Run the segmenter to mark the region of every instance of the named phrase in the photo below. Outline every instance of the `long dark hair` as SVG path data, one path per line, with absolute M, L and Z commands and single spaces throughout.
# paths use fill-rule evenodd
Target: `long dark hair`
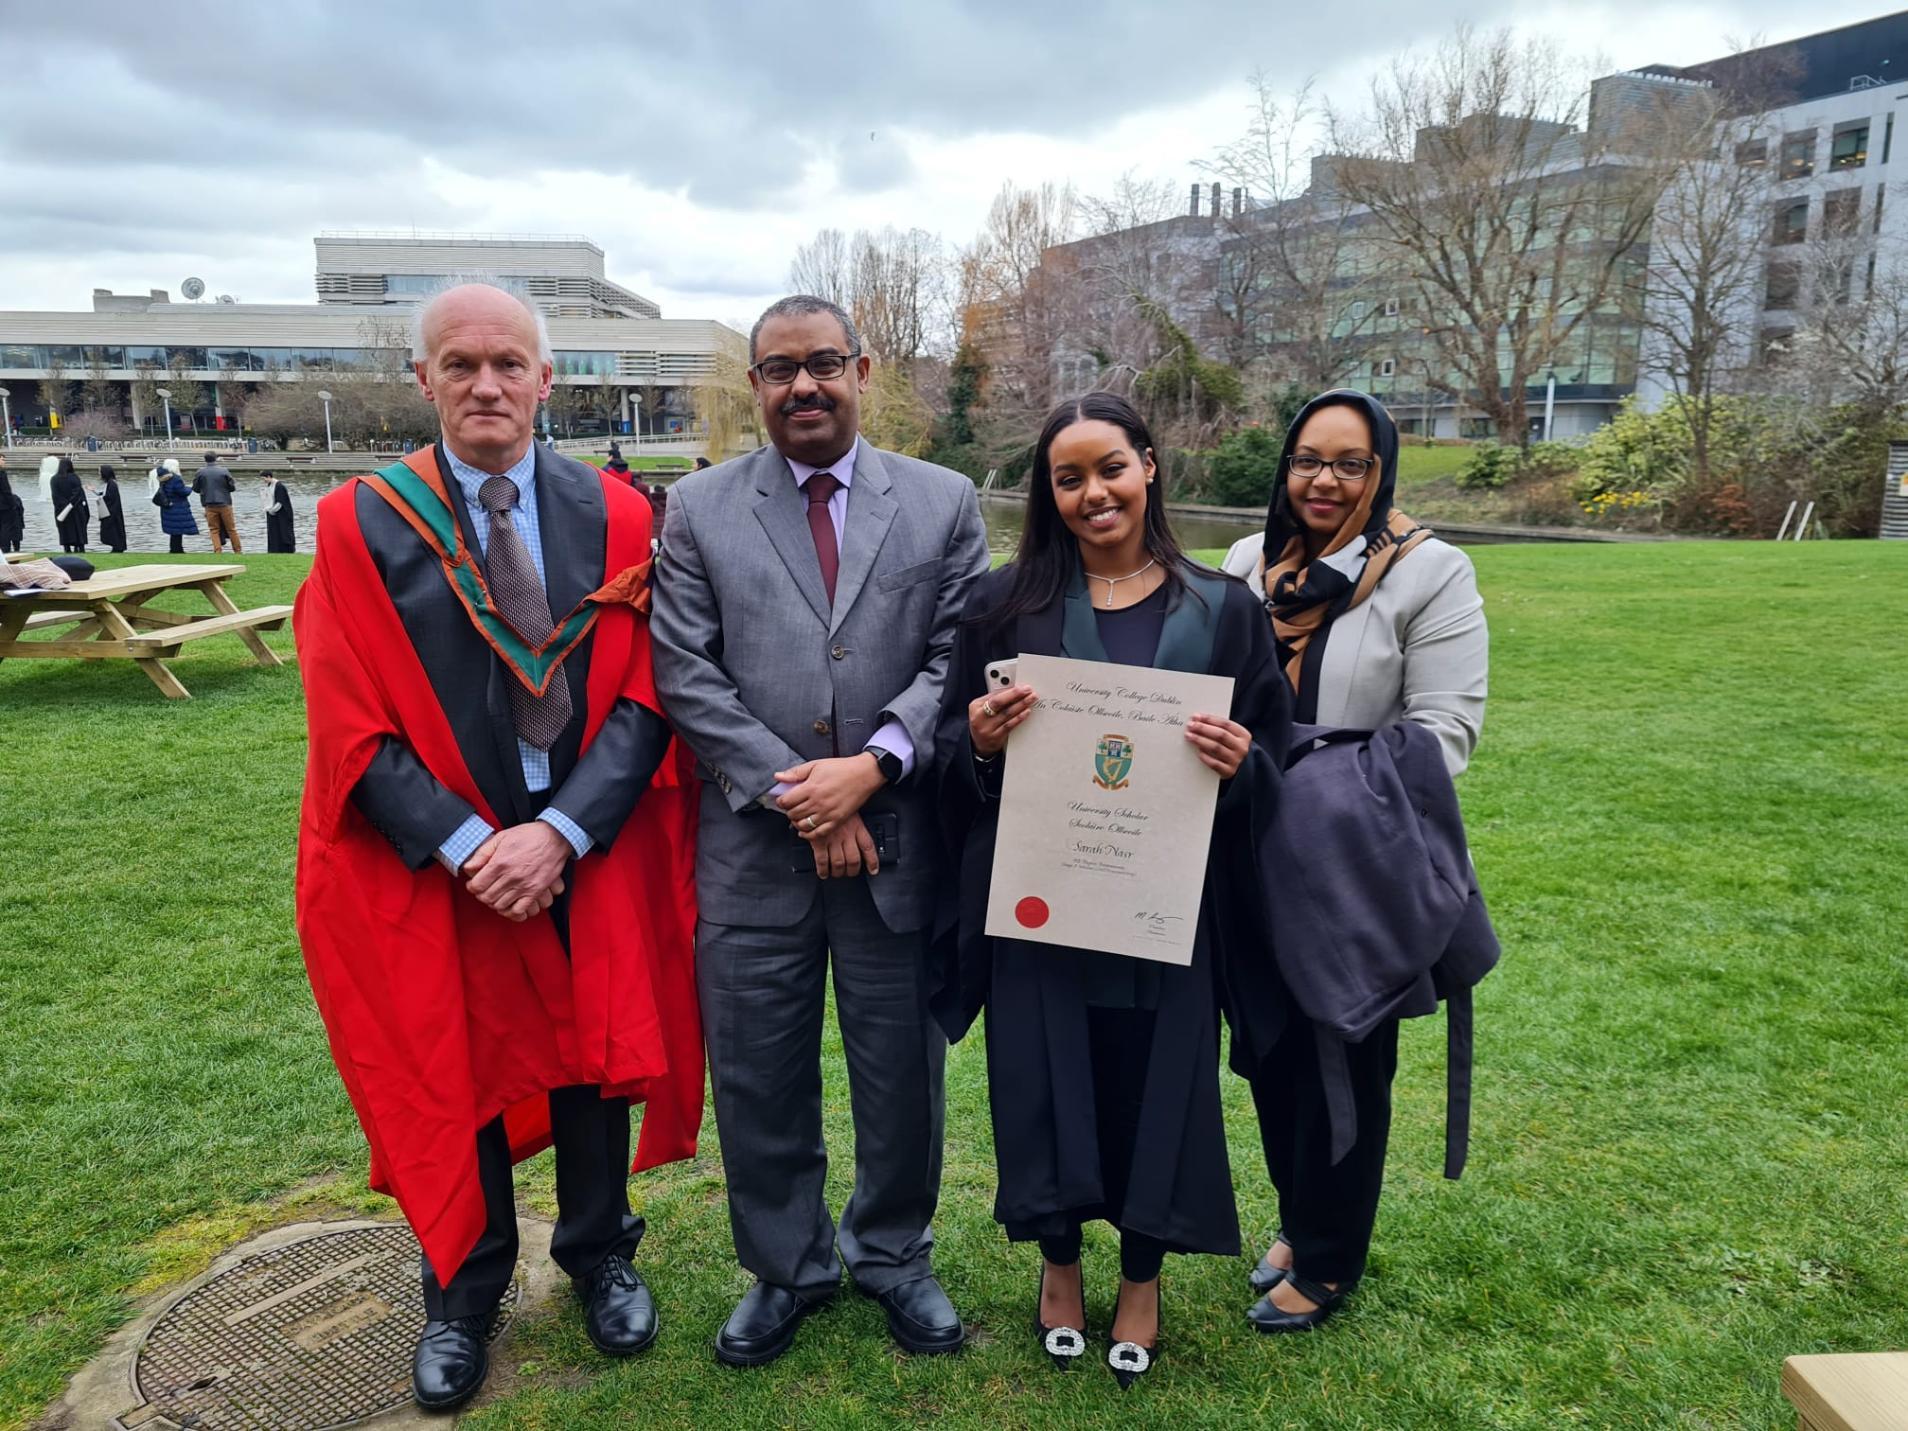
M 58 459 L 55 476 L 77 476 L 76 469 L 70 456 L 63 456 Z
M 990 623 L 1004 623 L 1029 612 L 1044 610 L 1062 598 L 1079 562 L 1077 538 L 1064 525 L 1053 493 L 1050 448 L 1067 427 L 1082 421 L 1106 421 L 1121 429 L 1138 456 L 1154 460 L 1157 476 L 1147 487 L 1143 529 L 1143 549 L 1163 570 L 1172 604 L 1187 588 L 1182 569 L 1186 559 L 1171 530 L 1165 506 L 1164 471 L 1144 419 L 1126 399 L 1108 392 L 1093 392 L 1061 402 L 1048 416 L 1035 446 L 1024 527 L 1012 565 L 1012 583 L 1003 602 L 984 615 Z

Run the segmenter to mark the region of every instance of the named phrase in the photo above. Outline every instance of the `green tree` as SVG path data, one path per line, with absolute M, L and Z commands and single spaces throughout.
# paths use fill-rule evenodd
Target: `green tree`
M 1240 429 L 1226 437 L 1210 455 L 1207 465 L 1208 488 L 1217 505 L 1259 507 L 1269 505 L 1282 448 L 1282 439 L 1264 427 Z

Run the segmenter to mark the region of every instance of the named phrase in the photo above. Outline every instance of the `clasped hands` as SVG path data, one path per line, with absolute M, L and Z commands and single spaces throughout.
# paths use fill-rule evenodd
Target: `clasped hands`
M 866 754 L 808 761 L 774 775 L 776 783 L 793 786 L 774 801 L 813 853 L 818 878 L 850 878 L 865 869 L 870 876 L 878 874 L 879 860 L 875 844 L 858 812 L 868 799 L 886 783 L 874 756 Z
M 1010 732 L 1025 721 L 1038 704 L 1032 687 L 1018 684 L 997 693 L 989 693 L 969 703 L 970 740 L 977 755 L 990 760 L 999 755 L 1006 745 Z M 1205 714 L 1192 714 L 1187 720 L 1185 735 L 1200 760 L 1224 779 L 1232 778 L 1243 763 L 1251 744 L 1251 734 L 1245 727 L 1228 718 Z
M 565 887 L 561 874 L 575 851 L 563 834 L 546 821 L 534 820 L 495 832 L 481 844 L 460 869 L 469 893 L 497 913 L 516 922 L 524 922 L 547 910 Z

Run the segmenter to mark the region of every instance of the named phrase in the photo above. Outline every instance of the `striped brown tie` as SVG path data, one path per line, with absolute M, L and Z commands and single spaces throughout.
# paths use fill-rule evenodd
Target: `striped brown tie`
M 490 520 L 484 572 L 493 602 L 509 626 L 532 648 L 543 646 L 554 629 L 547 595 L 511 515 L 519 496 L 516 484 L 507 476 L 491 476 L 480 486 L 479 499 Z M 512 676 L 509 685 L 513 723 L 521 741 L 547 752 L 560 736 L 571 718 L 572 706 L 565 673 L 559 670 L 542 697 L 535 695 Z

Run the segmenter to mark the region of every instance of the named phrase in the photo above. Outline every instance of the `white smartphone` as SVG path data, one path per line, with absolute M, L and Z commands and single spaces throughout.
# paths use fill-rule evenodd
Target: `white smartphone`
M 1017 663 L 1017 657 L 991 662 L 986 668 L 985 677 L 988 690 L 998 690 L 1010 688 L 1015 682 Z

